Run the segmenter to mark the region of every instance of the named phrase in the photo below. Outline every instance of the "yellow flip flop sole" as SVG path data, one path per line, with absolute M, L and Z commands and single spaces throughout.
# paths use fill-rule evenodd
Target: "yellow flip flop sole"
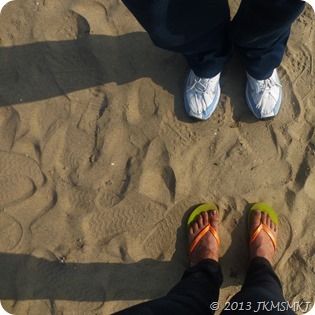
M 212 203 L 206 203 L 197 207 L 190 215 L 187 222 L 187 232 L 190 227 L 192 222 L 196 221 L 196 220 L 201 213 L 211 211 L 216 211 L 218 212 L 219 210 L 216 204 Z M 190 245 L 189 253 L 191 254 L 196 245 L 197 245 L 204 235 L 209 231 L 211 232 L 217 241 L 217 242 L 220 247 L 220 239 L 218 234 L 214 228 L 212 227 L 210 223 L 204 227 L 196 236 L 195 238 Z
M 276 212 L 273 208 L 268 205 L 264 203 L 255 203 L 250 209 L 248 217 L 248 228 L 250 228 L 250 224 L 251 212 L 252 211 L 256 210 L 268 214 L 272 221 L 278 226 L 279 222 L 278 223 L 278 218 Z M 254 232 L 250 236 L 250 247 L 251 245 L 262 230 L 266 232 L 270 238 L 274 246 L 274 250 L 276 251 L 277 246 L 277 242 L 271 230 L 265 224 L 261 223 L 260 224 Z
M 196 208 L 190 215 L 187 222 L 187 230 L 188 230 L 192 222 L 194 222 L 201 213 L 211 211 L 215 211 L 219 212 L 219 210 L 216 204 L 214 203 L 204 203 Z
M 256 210 L 267 213 L 274 223 L 278 226 L 279 222 L 278 221 L 277 213 L 276 212 L 272 207 L 265 203 L 256 203 L 250 208 L 248 218 L 248 226 L 250 226 L 250 221 L 251 211 Z

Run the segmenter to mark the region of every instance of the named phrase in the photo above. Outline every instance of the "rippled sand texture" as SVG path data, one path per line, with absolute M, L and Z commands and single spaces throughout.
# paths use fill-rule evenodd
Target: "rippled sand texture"
M 309 6 L 293 27 L 287 51 L 279 71 L 285 93 L 280 115 L 272 121 L 256 121 L 246 106 L 244 95 L 245 75 L 237 55 L 230 61 L 222 75 L 222 97 L 218 108 L 209 122 L 191 121 L 184 112 L 182 90 L 187 72 L 185 61 L 178 55 L 155 48 L 147 35 L 121 3 L 115 0 L 53 0 L 17 1 L 5 5 L 0 18 L 0 292 L 0 298 L 8 311 L 15 314 L 108 314 L 139 302 L 163 295 L 179 280 L 188 264 L 185 222 L 190 209 L 201 202 L 214 201 L 220 206 L 222 244 L 221 261 L 225 278 L 220 297 L 221 306 L 241 285 L 247 268 L 248 242 L 246 215 L 251 203 L 262 201 L 269 203 L 278 211 L 280 219 L 279 251 L 275 259 L 275 268 L 283 283 L 284 292 L 288 301 L 314 301 L 315 275 L 314 263 L 315 259 L 315 174 L 314 13 Z M 232 2 L 232 12 L 236 10 L 238 3 Z

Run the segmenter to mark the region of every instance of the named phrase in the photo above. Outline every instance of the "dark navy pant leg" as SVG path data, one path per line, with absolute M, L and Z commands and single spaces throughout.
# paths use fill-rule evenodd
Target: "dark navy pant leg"
M 210 304 L 218 301 L 219 294 L 219 290 L 223 280 L 221 269 L 219 265 L 215 260 L 207 259 L 200 262 L 195 266 L 191 267 L 185 271 L 181 280 L 166 296 L 151 301 L 145 302 L 127 309 L 126 309 L 114 314 L 121 315 L 174 315 L 178 314 L 185 315 L 196 315 L 201 314 L 210 315 L 214 313 L 210 308 Z
M 240 7 L 231 24 L 230 36 L 231 40 L 242 55 L 246 70 L 253 77 L 260 80 L 266 79 L 271 76 L 273 69 L 279 66 L 283 57 L 291 26 L 304 9 L 305 2 L 297 0 L 242 0 Z
M 250 75 L 257 79 L 266 79 L 271 75 L 274 68 L 278 67 L 282 59 L 292 24 L 303 10 L 305 3 L 299 0 L 242 0 L 239 10 L 230 24 L 229 9 L 227 0 L 152 0 L 148 1 L 138 0 L 122 0 L 148 33 L 156 46 L 179 53 L 185 56 L 190 66 L 198 77 L 213 77 L 221 71 L 230 54 L 233 43 L 242 55 L 246 69 Z
M 231 51 L 231 45 L 228 39 L 228 31 L 230 20 L 228 0 L 123 0 L 123 2 L 132 13 L 147 32 L 155 45 L 161 48 L 180 53 L 185 56 L 189 65 L 198 76 L 203 77 L 212 77 L 221 72 L 224 65 Z

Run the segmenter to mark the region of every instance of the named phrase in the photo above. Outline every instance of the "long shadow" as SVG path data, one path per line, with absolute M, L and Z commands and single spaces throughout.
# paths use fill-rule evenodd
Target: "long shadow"
M 82 35 L 78 40 L 52 41 L 38 42 L 25 45 L 0 48 L 0 106 L 25 103 L 47 99 L 62 95 L 66 95 L 72 92 L 114 82 L 119 85 L 125 84 L 147 76 L 176 97 L 180 94 L 185 74 L 186 64 L 183 58 L 177 54 L 154 48 L 147 34 L 143 32 L 135 32 L 119 36 L 89 35 Z
M 173 275 L 168 272 L 175 269 L 171 262 L 164 262 L 147 259 L 134 263 L 86 263 L 62 263 L 59 261 L 51 261 L 35 257 L 30 255 L 10 254 L 0 253 L 0 300 L 38 300 L 42 299 L 55 300 L 92 301 L 133 300 L 149 299 L 157 296 L 157 292 L 166 293 L 170 288 L 161 286 L 161 278 L 157 275 L 167 275 L 168 280 Z M 174 274 L 178 277 L 178 272 Z M 174 284 L 177 282 L 174 278 Z M 116 289 L 112 286 L 115 284 Z
M 85 89 L 101 86 L 107 83 L 126 84 L 145 77 L 150 78 L 153 82 L 162 87 L 174 96 L 174 111 L 178 119 L 187 122 L 196 123 L 196 120 L 190 119 L 185 112 L 183 104 L 183 89 L 188 68 L 183 56 L 154 47 L 148 35 L 143 32 L 135 32 L 118 36 L 97 35 L 81 32 L 78 39 L 74 40 L 35 42 L 31 44 L 9 47 L 0 47 L 0 106 L 21 104 L 48 99 Z M 243 77 L 244 71 L 239 66 L 239 60 L 234 58 L 223 72 L 222 81 L 223 92 L 231 97 L 235 106 L 233 115 L 235 120 L 252 120 L 248 117 L 249 112 L 244 103 L 243 89 L 244 81 Z
M 36 257 L 32 255 L 0 253 L 0 300 L 62 300 L 95 302 L 100 301 L 129 300 L 143 300 L 156 298 L 165 295 L 180 279 L 184 270 L 189 266 L 186 245 L 186 238 L 184 228 L 177 228 L 176 249 L 170 261 L 147 259 L 135 262 L 107 263 L 74 263 L 61 260 L 50 260 Z
M 24 254 L 14 254 L 0 253 L 0 300 L 43 300 L 100 301 L 129 300 L 143 300 L 156 298 L 165 295 L 180 279 L 184 270 L 189 266 L 189 261 L 187 251 L 186 229 L 187 215 L 184 215 L 182 226 L 177 229 L 175 251 L 170 261 L 162 261 L 151 259 L 144 259 L 138 262 L 118 263 L 69 263 L 65 261 L 57 260 L 53 261 Z M 232 254 L 222 259 L 223 272 L 227 278 L 223 286 L 240 284 L 240 277 L 231 279 L 228 269 L 229 262 L 225 260 L 231 258 Z

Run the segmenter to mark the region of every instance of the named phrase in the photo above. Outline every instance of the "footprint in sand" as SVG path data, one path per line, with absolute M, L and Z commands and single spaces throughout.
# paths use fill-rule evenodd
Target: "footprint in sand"
M 31 197 L 36 191 L 39 188 L 44 184 L 44 177 L 39 166 L 35 161 L 28 157 L 21 155 L 0 151 L 0 163 L 1 167 L 0 172 L 0 207 L 10 206 L 23 201 Z
M 315 128 L 313 127 L 310 133 L 309 139 L 310 138 L 308 149 L 306 153 L 307 155 L 309 170 L 309 175 L 306 180 L 304 188 L 307 195 L 313 200 L 315 200 Z
M 20 118 L 18 112 L 11 107 L 9 106 L 10 107 L 6 107 L 0 108 L 0 146 L 1 150 L 6 151 L 10 151 L 14 143 L 16 132 Z
M 106 247 L 109 250 L 118 251 L 117 246 L 111 249 L 110 243 L 118 236 L 124 233 L 129 233 L 136 237 L 144 231 L 148 231 L 152 228 L 156 231 L 156 224 L 162 220 L 164 211 L 163 206 L 153 202 L 149 199 L 140 194 L 133 193 L 126 196 L 123 200 L 113 207 L 105 209 L 97 209 L 86 216 L 83 222 L 84 239 L 91 245 L 103 242 L 107 244 Z M 139 244 L 132 244 L 132 246 L 139 246 Z M 141 243 L 145 242 L 142 238 Z M 143 238 L 148 237 L 145 234 Z
M 299 166 L 298 171 L 296 175 L 296 183 L 299 189 L 304 189 L 307 195 L 313 200 L 315 200 L 315 147 L 314 143 L 315 139 L 315 135 L 314 128 L 311 129 L 310 136 L 311 134 L 309 143 L 304 152 L 303 160 Z
M 305 310 L 305 314 L 313 315 L 313 312 L 306 313 L 307 310 L 310 310 L 311 306 L 314 302 L 314 277 L 309 277 L 309 267 L 312 263 L 308 264 L 305 260 L 305 253 L 302 252 L 302 250 L 295 251 L 293 254 L 282 267 L 280 272 L 284 274 L 286 280 L 283 284 L 283 288 L 285 292 L 294 292 L 294 295 L 292 296 L 287 295 L 288 301 L 293 300 L 299 302 L 300 306 Z M 297 284 L 303 285 L 303 290 L 297 291 Z
M 70 6 L 70 10 L 74 12 L 79 16 L 87 21 L 90 26 L 90 28 L 93 33 L 100 34 L 105 32 L 108 35 L 118 35 L 119 31 L 118 27 L 116 26 L 117 20 L 115 17 L 117 12 L 120 8 L 119 2 L 105 2 L 91 1 L 87 2 L 78 0 L 80 1 L 72 1 Z
M 163 219 L 159 221 L 157 225 L 150 229 L 150 231 L 146 237 L 143 241 L 143 245 L 145 256 L 155 259 L 170 259 L 172 255 L 175 247 L 179 251 L 186 253 L 186 243 L 183 239 L 183 235 L 177 235 L 179 229 L 181 233 L 185 234 L 186 230 L 182 228 L 182 224 L 183 216 L 191 206 L 194 202 L 188 199 L 176 204 L 173 206 L 167 209 L 163 216 Z M 180 245 L 174 245 L 180 239 Z
M 167 204 L 173 200 L 175 196 L 176 190 L 176 177 L 174 172 L 172 168 L 169 164 L 169 154 L 165 146 L 160 138 L 155 138 L 148 147 L 146 155 L 143 162 L 142 173 L 140 179 L 139 188 L 139 192 L 145 195 L 153 200 L 162 204 Z
M 2 252 L 6 252 L 11 250 L 20 242 L 23 232 L 22 228 L 19 222 L 18 223 L 15 219 L 4 212 L 0 212 L 0 240 L 1 238 L 0 247 L 0 251 Z
M 310 173 L 310 174 L 306 180 L 304 188 L 305 190 L 305 192 L 308 196 L 310 198 L 313 200 L 315 200 L 315 168 L 313 168 Z

